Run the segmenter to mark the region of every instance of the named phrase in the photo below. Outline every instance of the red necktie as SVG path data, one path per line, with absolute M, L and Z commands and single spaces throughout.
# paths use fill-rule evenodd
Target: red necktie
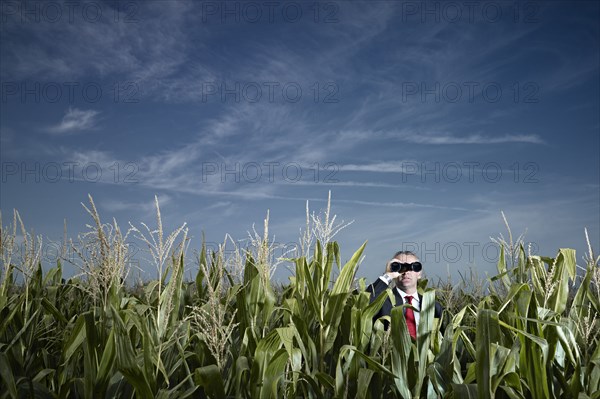
M 413 339 L 416 339 L 417 334 L 415 317 L 414 312 L 412 308 L 408 307 L 406 310 L 405 317 L 409 333 Z M 413 297 L 411 296 L 406 296 L 406 300 L 409 305 L 413 303 L 412 302 Z

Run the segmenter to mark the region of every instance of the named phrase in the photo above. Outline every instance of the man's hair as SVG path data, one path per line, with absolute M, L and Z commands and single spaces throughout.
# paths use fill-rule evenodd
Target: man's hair
M 398 257 L 400 255 L 410 255 L 416 257 L 418 260 L 419 258 L 416 254 L 411 251 L 399 251 L 395 253 L 393 257 L 394 258 Z

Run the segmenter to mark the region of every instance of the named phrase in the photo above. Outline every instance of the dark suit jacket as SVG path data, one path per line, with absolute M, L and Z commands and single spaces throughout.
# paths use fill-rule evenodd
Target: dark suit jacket
M 370 300 L 372 302 L 383 292 L 388 288 L 388 285 L 379 278 L 374 283 L 367 287 L 367 291 L 371 293 Z M 388 297 L 372 321 L 374 322 L 382 316 L 390 316 L 393 305 Z M 443 307 L 436 301 L 435 303 L 434 318 L 442 318 Z M 404 303 L 403 299 L 399 292 L 394 288 L 392 291 L 396 299 L 396 306 L 402 306 Z M 390 322 L 384 321 L 385 328 L 387 329 Z M 419 300 L 422 304 L 422 295 L 419 294 Z M 443 335 L 444 330 L 444 325 L 442 324 L 441 329 Z

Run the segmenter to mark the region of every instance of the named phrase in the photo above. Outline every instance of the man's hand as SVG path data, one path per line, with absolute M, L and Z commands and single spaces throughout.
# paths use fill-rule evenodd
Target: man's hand
M 398 260 L 397 259 L 393 259 L 389 261 L 388 261 L 386 265 L 386 273 L 385 273 L 390 279 L 394 280 L 402 275 L 401 273 L 391 271 L 391 263 L 394 262 L 398 262 Z

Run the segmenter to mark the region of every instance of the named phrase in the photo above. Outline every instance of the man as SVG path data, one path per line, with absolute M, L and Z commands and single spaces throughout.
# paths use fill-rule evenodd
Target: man
M 366 289 L 371 292 L 371 302 L 387 289 L 391 282 L 395 282 L 395 286 L 392 290 L 396 300 L 395 306 L 401 306 L 405 303 L 409 303 L 415 309 L 409 308 L 405 309 L 404 313 L 410 335 L 414 338 L 416 338 L 420 317 L 419 310 L 421 309 L 422 295 L 417 293 L 417 284 L 422 274 L 422 265 L 417 257 L 413 252 L 407 251 L 400 251 L 395 254 L 393 259 L 388 262 L 386 266 L 386 273 L 380 277 Z M 389 297 L 384 303 L 379 311 L 375 316 L 374 321 L 383 316 L 391 316 L 392 304 Z M 437 301 L 435 303 L 434 318 L 441 318 L 443 309 Z M 384 322 L 386 330 L 389 323 Z

